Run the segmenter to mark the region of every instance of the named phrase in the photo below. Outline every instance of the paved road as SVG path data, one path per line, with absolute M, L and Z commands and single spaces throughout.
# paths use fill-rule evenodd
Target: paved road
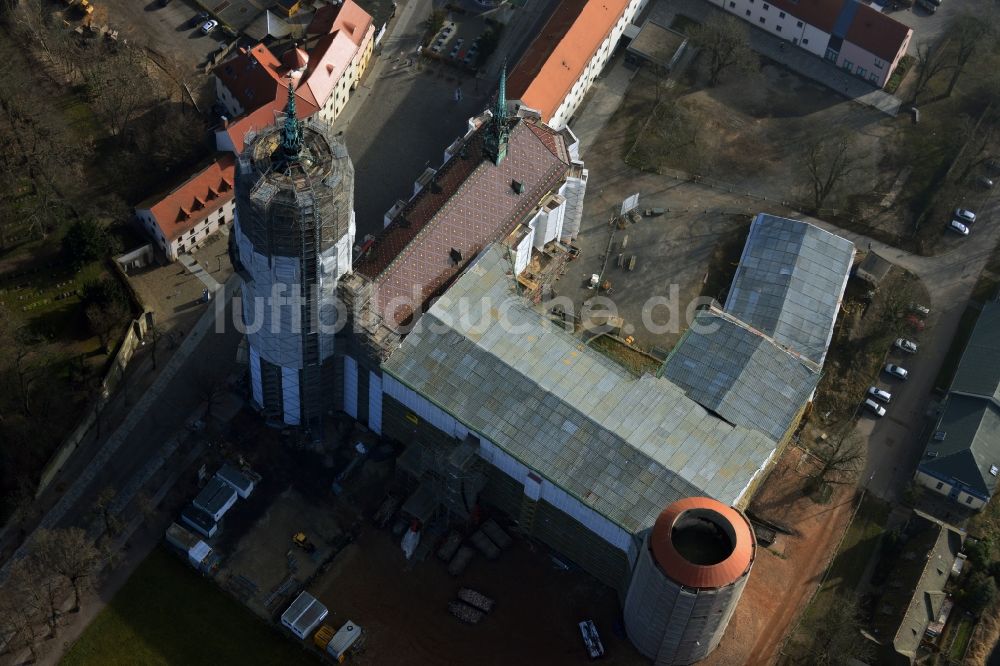
M 57 526 L 84 525 L 94 498 L 104 487 L 124 488 L 184 425 L 185 420 L 197 410 L 204 401 L 201 389 L 208 383 L 222 380 L 236 369 L 236 349 L 241 336 L 232 324 L 230 301 L 239 284 L 238 276 L 233 276 L 226 282 L 224 295 L 220 292 L 216 301 L 217 307 L 207 310 L 153 382 L 132 405 L 120 426 L 106 437 L 98 448 L 81 448 L 41 499 L 39 505 L 52 507 L 38 522 L 37 527 L 51 528 Z M 118 393 L 118 399 L 130 404 L 128 393 Z M 221 308 L 223 323 L 218 325 Z M 22 545 L 16 555 L 24 553 Z M 9 560 L 0 571 L 6 571 Z
M 498 49 L 478 79 L 466 72 L 420 58 L 415 54 L 423 33 L 422 23 L 429 16 L 431 0 L 408 0 L 398 11 L 382 46 L 382 56 L 376 61 L 334 125 L 334 129 L 342 132 L 355 167 L 355 205 L 358 239 L 382 229 L 384 213 L 400 199 L 407 200 L 412 195 L 414 183 L 427 166 L 435 168 L 441 165 L 445 149 L 467 131 L 469 118 L 484 110 L 496 89 L 496 76 L 505 55 L 515 56 L 525 47 L 524 32 L 548 16 L 544 8 L 554 6 L 551 0 L 529 3 L 531 10 L 518 10 L 504 33 Z M 454 96 L 455 88 L 462 88 L 462 99 L 456 103 Z

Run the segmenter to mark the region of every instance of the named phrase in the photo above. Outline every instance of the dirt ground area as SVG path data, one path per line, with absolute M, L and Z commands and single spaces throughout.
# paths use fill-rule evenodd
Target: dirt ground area
M 851 102 L 771 61 L 763 60 L 759 73 L 727 77 L 716 87 L 709 87 L 696 61 L 667 92 L 653 74 L 641 70 L 629 89 L 628 96 L 646 100 L 631 137 L 636 140 L 628 161 L 636 167 L 674 169 L 718 180 L 735 190 L 771 200 L 795 202 L 801 210 L 813 206 L 812 184 L 805 168 L 808 146 L 831 132 L 818 133 L 816 128 L 837 128 L 849 140 L 852 171 L 822 204 L 826 213 L 863 218 L 864 225 L 882 230 L 883 235 L 903 233 L 911 221 L 900 206 L 880 206 L 884 198 L 906 178 L 898 180 L 902 171 L 896 144 L 909 121 L 901 116 L 894 119 L 869 108 Z
M 727 238 L 748 233 L 748 218 L 717 211 L 708 212 L 703 210 L 667 213 L 660 217 L 647 217 L 620 230 L 608 224 L 609 214 L 600 223 L 604 197 L 599 196 L 585 200 L 585 228 L 574 243 L 581 248 L 581 258 L 567 264 L 566 271 L 553 288 L 559 295 L 569 297 L 580 312 L 585 302 L 599 293 L 587 286 L 592 274 L 598 274 L 612 285 L 611 293 L 599 292 L 610 300 L 606 305 L 625 321 L 621 336 L 634 335 L 638 347 L 647 350 L 657 347 L 669 351 L 687 329 L 705 285 L 708 271 L 717 247 Z M 672 203 L 668 187 L 657 191 L 643 191 L 640 205 L 671 207 Z M 631 257 L 635 257 L 635 270 L 627 270 Z M 619 255 L 625 265 L 618 266 Z
M 267 508 L 266 512 L 239 541 L 217 576 L 218 583 L 243 599 L 244 603 L 256 613 L 267 619 L 298 590 L 301 583 L 312 577 L 325 560 L 334 553 L 338 538 L 342 533 L 339 524 L 327 507 L 310 502 L 290 487 L 280 494 Z M 291 535 L 302 531 L 316 549 L 311 553 L 292 544 Z
M 819 505 L 801 494 L 805 478 L 802 449 L 789 447 L 763 484 L 750 508 L 756 516 L 792 527 L 795 535 L 780 535 L 771 548 L 759 548 L 756 560 L 739 605 L 719 646 L 707 659 L 698 663 L 708 666 L 734 666 L 740 664 L 768 664 L 774 661 L 786 635 L 790 632 L 818 586 L 848 524 L 855 504 L 853 488 L 838 487 L 827 504 Z
M 581 571 L 565 571 L 556 567 L 545 552 L 519 539 L 494 562 L 477 555 L 460 577 L 452 578 L 434 555 L 416 564 L 407 562 L 391 532 L 367 528 L 356 542 L 344 549 L 327 572 L 309 588 L 331 611 L 326 623 L 338 627 L 350 618 L 368 633 L 363 652 L 350 660 L 356 664 L 487 664 L 520 663 L 543 664 L 582 663 L 587 660 L 577 623 L 591 618 L 597 626 L 606 650 L 605 664 L 647 664 L 618 630 L 620 613 L 617 594 Z M 462 586 L 471 587 L 497 600 L 495 609 L 478 625 L 464 625 L 448 613 L 447 606 Z

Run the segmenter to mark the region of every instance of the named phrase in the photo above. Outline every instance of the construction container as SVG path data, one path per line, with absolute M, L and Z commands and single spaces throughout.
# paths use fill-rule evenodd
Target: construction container
M 327 653 L 340 662 L 344 661 L 345 656 L 350 649 L 356 645 L 361 638 L 362 634 L 362 629 L 351 621 L 347 621 L 332 637 L 326 647 Z

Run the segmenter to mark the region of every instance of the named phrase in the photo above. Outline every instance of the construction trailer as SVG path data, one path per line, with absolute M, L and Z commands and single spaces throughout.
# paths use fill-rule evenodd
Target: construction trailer
M 183 555 L 190 565 L 200 571 L 210 573 L 218 569 L 221 558 L 209 545 L 183 526 L 175 522 L 170 525 L 166 533 L 166 540 L 179 554 Z
M 217 533 L 219 528 L 217 523 L 208 513 L 192 504 L 185 507 L 181 513 L 181 521 L 186 525 L 194 530 L 199 534 L 207 538 L 211 538 Z
M 281 624 L 287 628 L 296 636 L 304 640 L 317 628 L 328 615 L 328 609 L 309 593 L 303 591 L 298 596 L 281 616 Z
M 238 497 L 237 492 L 227 483 L 214 476 L 193 500 L 193 506 L 203 511 L 211 517 L 213 521 L 218 522 L 233 505 Z
M 241 499 L 247 499 L 253 491 L 255 486 L 255 480 L 249 475 L 228 464 L 224 464 L 216 473 L 215 477 L 232 488 Z

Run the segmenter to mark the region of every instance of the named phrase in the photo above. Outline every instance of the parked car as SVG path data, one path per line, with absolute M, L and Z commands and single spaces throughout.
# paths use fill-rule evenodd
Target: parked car
M 928 316 L 930 311 L 926 306 L 916 303 L 911 303 L 909 306 L 910 311 L 923 317 Z
M 218 21 L 211 19 L 202 24 L 200 30 L 202 34 L 207 35 L 213 31 L 218 25 Z
M 924 9 L 930 13 L 934 13 L 937 11 L 938 5 L 931 0 L 916 0 L 917 4 Z
M 455 58 L 459 53 L 464 43 L 464 39 L 459 38 L 455 43 L 450 53 L 450 58 Z
M 988 189 L 994 187 L 994 181 L 986 176 L 982 176 L 977 179 L 977 184 L 983 187 Z
M 973 224 L 976 220 L 976 213 L 970 210 L 962 208 L 957 208 L 954 213 L 954 218 L 966 224 Z
M 918 352 L 918 347 L 916 343 L 910 340 L 903 338 L 897 338 L 894 344 L 894 347 L 899 350 L 911 354 Z
M 961 235 L 965 236 L 969 235 L 969 229 L 966 225 L 961 222 L 957 220 L 952 220 L 948 226 L 948 229 L 957 233 Z
M 906 369 L 894 364 L 889 364 L 885 365 L 884 371 L 888 374 L 896 378 L 903 380 L 907 379 L 908 375 L 908 371 Z
M 923 331 L 925 327 L 925 321 L 918 316 L 914 314 L 909 314 L 906 318 L 907 323 L 911 326 L 912 329 L 918 332 Z
M 890 403 L 892 395 L 889 392 L 872 385 L 868 390 L 868 396 L 884 403 Z
M 880 405 L 872 399 L 866 399 L 864 402 L 864 407 L 874 414 L 879 417 L 883 417 L 885 415 L 886 411 L 884 407 Z

